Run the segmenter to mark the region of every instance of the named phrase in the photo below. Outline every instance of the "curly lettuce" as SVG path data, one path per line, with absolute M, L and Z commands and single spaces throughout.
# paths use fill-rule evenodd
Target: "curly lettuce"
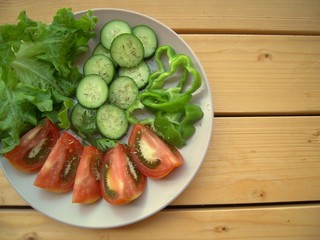
M 61 115 L 66 115 L 60 113 L 66 111 L 66 104 L 73 98 L 77 84 L 81 77 L 81 73 L 76 63 L 76 58 L 82 53 L 87 51 L 89 47 L 88 43 L 90 39 L 95 37 L 94 29 L 98 19 L 89 11 L 79 18 L 75 17 L 71 9 L 63 8 L 58 11 L 54 17 L 52 22 L 48 24 L 28 18 L 25 11 L 22 11 L 18 17 L 16 24 L 7 24 L 0 26 L 0 130 L 0 138 L 2 147 L 0 154 L 9 151 L 19 144 L 19 139 L 24 132 L 37 125 L 44 117 L 48 117 L 56 123 Z M 68 127 L 68 123 L 60 123 L 59 126 Z

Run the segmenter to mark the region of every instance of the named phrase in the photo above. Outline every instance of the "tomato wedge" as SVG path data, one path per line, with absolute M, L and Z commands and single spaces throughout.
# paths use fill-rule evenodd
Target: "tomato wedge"
M 77 139 L 67 132 L 63 132 L 55 145 L 52 149 L 46 161 L 40 170 L 35 180 L 34 185 L 52 192 L 67 192 L 72 190 L 75 178 L 76 172 L 83 149 L 82 145 Z
M 146 182 L 146 177 L 138 171 L 133 163 L 130 158 L 130 152 L 127 146 L 118 143 L 114 148 L 108 150 L 105 155 L 102 163 L 101 170 L 101 190 L 103 198 L 109 203 L 113 205 L 121 205 L 132 201 L 140 196 L 143 192 L 145 188 Z
M 24 172 L 28 172 L 30 173 L 38 171 L 42 166 L 46 160 L 51 150 L 56 143 L 59 137 L 59 133 L 58 129 L 49 119 L 45 119 L 42 124 L 37 126 L 31 130 L 21 137 L 19 145 L 12 150 L 8 152 L 4 155 L 16 169 L 18 169 Z
M 82 154 L 78 168 L 76 174 L 75 181 L 73 189 L 73 193 L 72 202 L 75 203 L 82 203 L 87 204 L 95 202 L 101 198 L 100 181 L 100 166 L 104 155 L 102 151 L 97 148 L 93 146 L 85 146 Z
M 138 169 L 145 175 L 149 177 L 158 179 L 163 177 L 170 173 L 173 169 L 183 164 L 184 161 L 182 156 L 178 150 L 174 147 L 167 144 L 159 137 L 148 127 L 144 125 L 140 124 L 135 124 L 130 134 L 128 142 L 129 146 L 131 146 L 133 150 L 132 154 L 132 159 L 135 163 Z

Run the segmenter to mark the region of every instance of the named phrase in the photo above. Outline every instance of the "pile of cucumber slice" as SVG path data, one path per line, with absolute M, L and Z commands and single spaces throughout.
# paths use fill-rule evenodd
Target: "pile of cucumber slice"
M 113 20 L 106 23 L 103 27 L 100 33 L 100 41 L 95 48 L 91 57 L 90 56 L 84 64 L 83 71 L 84 76 L 81 80 L 77 88 L 76 95 L 78 101 L 71 114 L 71 121 L 74 127 L 79 130 L 83 124 L 90 124 L 96 126 L 99 133 L 104 137 L 115 140 L 122 138 L 127 131 L 129 126 L 125 111 L 133 102 L 136 98 L 141 90 L 147 85 L 150 71 L 146 60 L 154 55 L 158 44 L 157 36 L 153 29 L 145 25 L 139 25 L 132 27 L 125 21 L 121 20 Z M 88 119 L 94 120 L 94 123 L 87 123 Z M 83 119 L 88 114 L 90 114 L 90 118 Z

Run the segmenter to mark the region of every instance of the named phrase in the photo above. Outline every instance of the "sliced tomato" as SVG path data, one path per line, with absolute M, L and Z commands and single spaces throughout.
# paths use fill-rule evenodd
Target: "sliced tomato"
M 45 119 L 42 124 L 32 129 L 23 136 L 22 136 L 20 140 L 20 144 L 12 150 L 8 152 L 4 155 L 11 163 L 15 168 L 25 172 L 35 172 L 39 170 L 42 166 L 46 160 L 51 150 L 56 143 L 59 137 L 59 133 L 58 129 L 49 119 Z
M 55 145 L 52 149 L 46 161 L 40 170 L 35 180 L 34 185 L 52 192 L 67 192 L 72 190 L 79 161 L 83 150 L 82 144 L 73 136 L 67 132 L 63 132 Z
M 72 202 L 75 203 L 84 203 L 86 204 L 95 202 L 101 198 L 100 181 L 100 166 L 104 155 L 102 151 L 97 148 L 93 146 L 85 146 L 82 154 L 78 168 L 76 174 L 75 181 L 73 189 L 73 193 Z
M 127 146 L 118 143 L 114 148 L 108 150 L 105 155 L 102 163 L 101 170 L 101 190 L 103 198 L 109 203 L 115 205 L 121 205 L 129 202 L 139 197 L 143 192 L 145 188 L 146 182 L 146 177 L 138 171 L 133 162 L 131 161 L 129 152 L 130 152 Z
M 170 173 L 173 169 L 183 164 L 184 161 L 182 156 L 178 150 L 174 147 L 167 144 L 159 137 L 148 127 L 140 124 L 136 124 L 133 128 L 130 134 L 128 142 L 133 150 L 132 155 L 132 159 L 135 163 L 138 169 L 145 175 L 149 177 L 158 179 L 163 177 Z

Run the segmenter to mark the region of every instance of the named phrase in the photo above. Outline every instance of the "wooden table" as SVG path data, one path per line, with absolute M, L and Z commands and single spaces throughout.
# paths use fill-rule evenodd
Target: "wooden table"
M 62 7 L 70 7 L 75 11 L 97 8 L 122 8 L 139 12 L 151 16 L 172 28 L 189 44 L 201 61 L 211 84 L 215 110 L 214 129 L 211 144 L 204 163 L 193 181 L 185 191 L 167 208 L 147 219 L 125 227 L 99 230 L 77 228 L 53 220 L 32 209 L 11 187 L 1 171 L 0 176 L 0 239 L 21 239 L 25 240 L 52 239 L 100 239 L 293 239 L 320 239 L 320 0 L 265 0 L 261 1 L 213 0 L 184 1 L 176 0 L 149 1 L 57 0 L 53 1 L 41 0 L 11 0 L 0 2 L 0 24 L 13 23 L 21 10 L 25 10 L 31 18 L 49 22 L 57 10 Z

